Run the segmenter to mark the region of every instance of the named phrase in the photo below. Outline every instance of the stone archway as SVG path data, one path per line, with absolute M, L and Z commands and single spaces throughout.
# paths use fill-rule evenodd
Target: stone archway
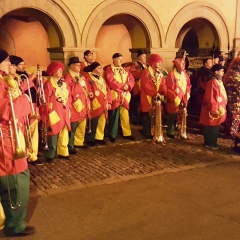
M 177 47 L 176 45 L 176 41 L 178 37 L 178 35 L 180 31 L 185 24 L 193 19 L 198 18 L 202 18 L 208 20 L 215 28 L 218 35 L 220 46 L 221 49 L 225 51 L 228 49 L 229 39 L 229 34 L 228 29 L 229 29 L 226 22 L 227 22 L 220 10 L 213 4 L 205 2 L 196 2 L 189 4 L 182 8 L 176 15 L 171 22 L 167 31 L 166 38 L 166 44 L 168 48 L 172 48 Z M 179 46 L 179 41 L 178 44 Z
M 126 0 L 117 1 L 111 0 L 106 0 L 97 6 L 91 14 L 88 19 L 83 30 L 82 37 L 82 43 L 83 47 L 88 48 L 95 48 L 95 41 L 99 30 L 105 21 L 110 18 L 116 15 L 121 14 L 127 14 L 133 16 L 141 22 L 145 28 L 147 32 L 149 40 L 149 44 L 151 48 L 155 48 L 157 49 L 163 47 L 164 41 L 164 33 L 162 25 L 158 17 L 153 9 L 142 0 L 134 0 L 130 1 Z
M 62 42 L 62 47 L 80 47 L 80 32 L 77 24 L 75 19 L 72 14 L 67 7 L 62 1 L 56 0 L 45 1 L 39 0 L 31 1 L 31 5 L 28 0 L 14 1 L 16 0 L 0 0 L 0 18 L 9 12 L 17 9 L 26 8 L 31 8 L 36 9 L 42 12 L 47 15 L 55 22 L 59 29 L 59 34 L 61 34 Z

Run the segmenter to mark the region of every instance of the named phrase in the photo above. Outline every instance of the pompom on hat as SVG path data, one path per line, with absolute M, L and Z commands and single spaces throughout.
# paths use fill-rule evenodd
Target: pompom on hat
M 153 65 L 159 62 L 162 62 L 162 59 L 160 55 L 156 54 L 151 54 L 153 55 L 150 55 L 148 63 L 150 64 L 148 65 Z
M 96 68 L 99 66 L 101 66 L 100 63 L 96 62 L 94 62 L 89 65 L 83 68 L 83 71 L 86 72 L 91 72 Z
M 21 57 L 14 55 L 10 55 L 10 60 L 11 64 L 16 65 L 16 66 L 22 62 L 24 62 L 24 61 Z
M 0 63 L 2 63 L 9 55 L 5 50 L 1 49 L 0 50 Z
M 46 73 L 47 71 L 48 76 L 52 76 L 56 73 L 59 68 L 62 68 L 60 69 L 64 70 L 64 65 L 63 63 L 59 61 L 55 61 L 55 62 L 50 63 L 48 67 L 47 68 Z

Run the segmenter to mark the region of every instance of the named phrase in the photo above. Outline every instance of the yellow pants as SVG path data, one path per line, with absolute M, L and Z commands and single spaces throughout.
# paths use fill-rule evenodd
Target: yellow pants
M 98 120 L 98 123 L 96 131 L 95 138 L 97 140 L 103 140 L 104 138 L 104 131 L 106 123 L 106 119 L 105 114 L 102 114 Z
M 128 111 L 125 107 L 121 106 L 119 107 L 120 109 L 120 124 L 122 129 L 123 135 L 124 136 L 130 136 L 131 134 L 130 120 L 129 117 L 129 109 Z
M 74 145 L 77 146 L 83 146 L 84 144 L 85 137 L 86 127 L 86 119 L 79 121 L 79 124 L 76 130 L 74 138 Z
M 5 216 L 2 205 L 0 202 L 0 230 L 2 230 L 4 228 Z

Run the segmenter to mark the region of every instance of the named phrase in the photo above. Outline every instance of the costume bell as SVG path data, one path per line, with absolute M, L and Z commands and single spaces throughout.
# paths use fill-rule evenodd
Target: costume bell
M 189 77 L 185 71 L 185 59 L 183 58 L 178 58 L 173 60 L 174 65 L 174 69 L 170 72 L 169 73 L 166 80 L 167 91 L 167 95 L 166 110 L 168 114 L 167 119 L 167 133 L 168 137 L 173 138 L 174 138 L 175 128 L 175 123 L 177 116 L 177 112 L 187 106 L 190 95 L 191 86 Z M 180 121 L 180 119 L 177 120 Z
M 87 146 L 84 143 L 85 139 L 85 135 L 86 127 L 87 117 L 90 112 L 90 101 L 89 99 L 91 94 L 89 91 L 89 86 L 86 81 L 84 77 L 80 73 L 80 62 L 78 57 L 73 57 L 69 59 L 69 71 L 65 76 L 65 80 L 68 85 L 70 89 L 71 105 L 71 119 L 70 117 L 71 125 L 71 131 L 69 137 L 69 141 L 68 146 L 71 154 L 75 154 L 76 151 L 74 146 L 84 148 Z
M 104 131 L 106 123 L 108 106 L 111 104 L 111 94 L 109 90 L 107 88 L 106 83 L 102 76 L 101 76 L 103 71 L 101 65 L 97 62 L 93 62 L 92 64 L 84 68 L 84 71 L 89 73 L 89 78 L 86 79 L 90 85 L 91 91 L 93 95 L 91 99 L 91 110 L 89 115 L 90 119 L 89 118 L 90 123 L 91 131 L 86 134 L 87 145 L 93 146 L 97 144 L 103 145 L 107 143 L 104 140 Z
M 105 79 L 108 86 L 111 91 L 111 95 L 112 101 L 111 108 L 108 112 L 109 126 L 108 134 L 111 142 L 115 142 L 118 131 L 119 117 L 120 119 L 120 123 L 122 130 L 123 137 L 129 140 L 136 140 L 131 134 L 130 122 L 129 117 L 129 105 L 131 97 L 130 91 L 131 91 L 134 85 L 134 79 L 131 73 L 130 73 L 121 66 L 122 62 L 122 54 L 116 53 L 112 56 L 113 64 L 107 66 L 104 72 Z
M 47 67 L 47 72 L 50 77 L 44 84 L 44 89 L 46 100 L 46 105 L 41 105 L 39 110 L 43 121 L 47 121 L 48 131 L 48 138 L 47 138 L 49 150 L 45 151 L 44 155 L 49 163 L 55 158 L 56 154 L 60 157 L 66 159 L 69 157 L 68 144 L 69 139 L 68 132 L 71 128 L 70 121 L 70 105 L 71 101 L 70 94 L 70 90 L 66 83 L 62 77 L 64 66 L 62 63 L 57 61 L 58 62 L 53 62 Z
M 207 82 L 205 89 L 205 93 L 201 110 L 199 123 L 203 125 L 204 145 L 209 148 L 217 150 L 219 147 L 217 143 L 217 140 L 221 123 L 225 122 L 226 116 L 226 112 L 227 96 L 222 80 L 224 73 L 224 67 L 220 64 L 215 64 L 212 68 L 213 75 L 211 80 Z
M 140 83 L 140 106 L 142 118 L 142 133 L 145 138 L 152 138 L 151 133 L 151 119 L 149 113 L 152 104 L 153 98 L 154 97 L 155 97 L 157 93 L 159 93 L 161 97 L 161 101 L 163 101 L 167 91 L 165 80 L 165 79 L 161 71 L 160 67 L 162 60 L 162 58 L 157 54 L 152 54 L 149 59 L 149 67 L 143 71 L 141 76 Z

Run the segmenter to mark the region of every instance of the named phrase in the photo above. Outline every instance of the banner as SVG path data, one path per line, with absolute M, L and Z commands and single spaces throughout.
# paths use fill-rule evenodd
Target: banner
M 188 68 L 199 68 L 203 66 L 203 59 L 207 57 L 187 57 L 189 61 L 189 65 Z

